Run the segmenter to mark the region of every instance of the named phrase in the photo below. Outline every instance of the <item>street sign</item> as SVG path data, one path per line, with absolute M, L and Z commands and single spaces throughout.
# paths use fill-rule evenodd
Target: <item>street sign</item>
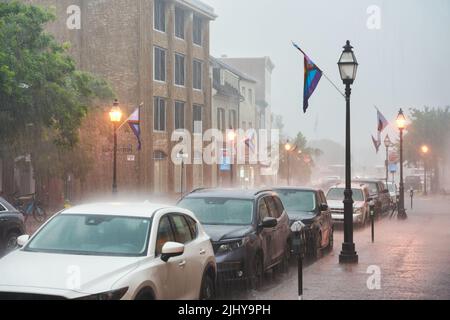
M 226 156 L 220 159 L 220 171 L 225 172 L 231 171 L 231 158 Z
M 135 155 L 127 155 L 127 161 L 132 162 L 134 162 L 136 158 Z
M 390 163 L 389 166 L 389 172 L 392 173 L 396 173 L 398 171 L 398 167 L 397 163 Z
M 396 152 L 391 152 L 389 155 L 389 162 L 392 163 L 398 163 L 400 159 L 400 157 L 398 153 Z

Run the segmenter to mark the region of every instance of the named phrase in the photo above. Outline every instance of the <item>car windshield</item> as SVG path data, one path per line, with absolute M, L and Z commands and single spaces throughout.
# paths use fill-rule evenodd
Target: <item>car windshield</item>
M 311 191 L 284 190 L 277 190 L 280 197 L 287 212 L 292 212 L 296 211 L 313 213 L 316 209 L 316 199 L 315 192 Z
M 378 184 L 375 182 L 361 182 L 365 185 L 366 185 L 369 190 L 369 194 L 372 195 L 377 195 L 378 193 Z
M 344 200 L 344 193 L 345 189 L 343 188 L 334 188 L 330 189 L 327 196 L 327 200 Z M 353 193 L 353 200 L 356 201 L 364 201 L 364 197 L 363 193 L 361 189 L 352 189 Z
M 115 216 L 93 215 L 65 215 L 64 214 L 56 217 L 49 222 L 30 242 L 25 249 L 27 251 L 53 253 L 87 255 L 116 256 L 142 256 L 146 254 L 149 232 L 151 225 L 151 220 L 146 218 L 123 217 Z
M 251 200 L 220 198 L 188 198 L 183 200 L 179 204 L 180 207 L 185 208 L 193 212 L 202 224 L 207 225 L 251 225 L 253 218 L 253 201 Z

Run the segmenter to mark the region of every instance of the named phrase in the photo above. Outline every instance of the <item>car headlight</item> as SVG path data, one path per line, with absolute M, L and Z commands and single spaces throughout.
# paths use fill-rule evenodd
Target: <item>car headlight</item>
M 225 253 L 233 251 L 243 247 L 249 242 L 249 238 L 246 237 L 246 238 L 239 239 L 226 242 L 226 243 L 221 244 L 218 250 L 218 253 Z
M 84 297 L 75 300 L 119 300 L 125 295 L 128 290 L 128 286 L 127 288 L 124 288 L 107 292 L 103 293 L 96 294 Z

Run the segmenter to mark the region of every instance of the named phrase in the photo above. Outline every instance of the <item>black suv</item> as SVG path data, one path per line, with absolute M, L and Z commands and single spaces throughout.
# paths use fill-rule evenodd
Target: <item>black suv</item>
M 25 234 L 24 221 L 23 215 L 4 199 L 0 197 L 0 257 L 9 252 L 17 247 L 17 238 L 20 236 Z
M 388 213 L 391 208 L 391 204 L 390 193 L 383 181 L 376 179 L 358 179 L 353 181 L 353 183 L 363 185 L 363 184 L 367 186 L 369 190 L 369 197 L 375 201 L 376 214 L 380 217 L 384 214 Z
M 288 214 L 291 227 L 296 221 L 301 221 L 305 226 L 302 230 L 298 231 L 293 230 L 293 243 L 299 248 L 294 248 L 297 253 L 300 252 L 316 259 L 320 257 L 324 248 L 333 249 L 334 233 L 333 222 L 330 209 L 327 203 L 326 197 L 323 191 L 319 189 L 290 187 L 283 187 L 275 190 L 279 195 Z
M 221 189 L 205 189 L 195 191 L 186 195 L 177 205 L 193 212 L 202 224 L 207 234 L 211 237 L 217 261 L 219 280 L 247 280 L 254 288 L 262 285 L 264 273 L 276 266 L 281 266 L 283 270 L 287 270 L 290 256 L 291 248 L 289 218 L 278 195 L 273 190 L 243 190 Z

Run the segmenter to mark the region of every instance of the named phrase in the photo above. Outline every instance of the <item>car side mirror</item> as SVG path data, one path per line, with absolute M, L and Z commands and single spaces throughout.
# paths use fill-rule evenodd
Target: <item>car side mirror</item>
M 266 217 L 261 224 L 261 228 L 266 229 L 268 229 L 276 227 L 278 224 L 278 220 L 272 217 Z
M 329 206 L 326 204 L 321 204 L 320 207 L 321 212 L 329 210 Z
M 17 238 L 17 243 L 18 247 L 22 248 L 23 247 L 26 245 L 30 238 L 30 236 L 28 235 L 23 235 Z
M 184 254 L 185 247 L 183 244 L 174 242 L 167 242 L 163 247 L 162 249 L 161 260 L 167 263 L 170 259 L 176 257 L 180 256 Z

